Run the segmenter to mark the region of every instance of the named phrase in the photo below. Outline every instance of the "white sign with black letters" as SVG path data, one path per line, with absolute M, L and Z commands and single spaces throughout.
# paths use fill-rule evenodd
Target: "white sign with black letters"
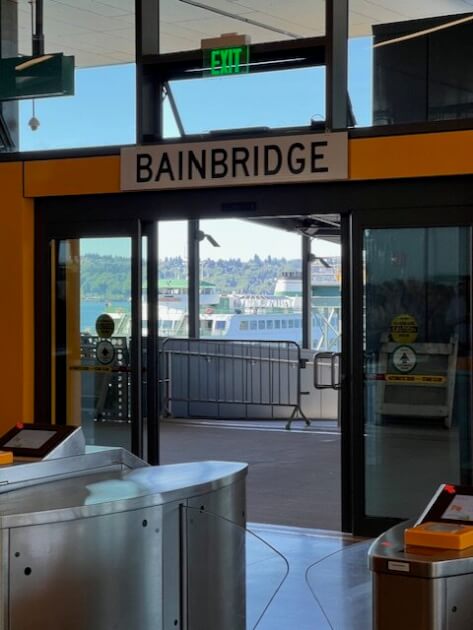
M 145 146 L 125 147 L 121 149 L 121 190 L 148 190 L 265 184 L 338 180 L 348 179 L 348 136 L 346 132 L 332 133 L 288 136 L 185 143 L 171 143 Z

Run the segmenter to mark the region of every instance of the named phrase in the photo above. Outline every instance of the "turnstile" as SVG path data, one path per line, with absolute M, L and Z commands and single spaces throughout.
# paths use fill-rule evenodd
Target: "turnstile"
M 404 531 L 414 522 L 405 522 L 394 527 L 379 537 L 372 545 L 369 551 L 369 563 L 373 578 L 373 630 L 471 630 L 473 626 L 473 546 L 460 550 L 420 547 L 404 548 Z
M 47 459 L 33 462 L 27 460 L 0 467 L 0 549 L 2 568 L 0 575 L 0 630 L 131 630 L 245 630 L 245 490 L 246 464 L 227 462 L 202 462 L 152 467 L 122 449 L 93 449 L 87 452 L 79 429 L 61 443 L 47 453 Z M 46 427 L 35 433 L 32 426 L 5 438 L 3 446 L 14 445 L 23 448 L 56 439 Z

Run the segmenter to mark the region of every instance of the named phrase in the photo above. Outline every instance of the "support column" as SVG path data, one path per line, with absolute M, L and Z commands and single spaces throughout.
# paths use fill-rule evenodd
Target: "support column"
M 137 70 L 136 79 L 137 101 L 137 144 L 155 143 L 161 140 L 163 134 L 162 111 L 163 85 L 161 81 L 155 79 L 153 67 L 145 64 L 146 57 L 154 56 L 159 54 L 159 0 L 135 0 L 135 10 L 136 58 Z
M 199 337 L 199 329 L 200 325 L 199 316 L 199 260 L 200 256 L 199 223 L 198 219 L 191 219 L 188 223 L 188 249 L 189 253 L 188 260 L 188 314 L 189 322 L 188 337 L 195 338 Z
M 327 41 L 326 80 L 326 124 L 329 131 L 341 129 L 346 129 L 348 121 L 348 17 L 349 13 L 348 0 L 326 0 L 326 37 Z
M 307 236 L 302 236 L 302 323 L 302 347 L 310 350 L 312 343 L 312 303 L 311 296 L 312 291 L 311 272 L 311 238 Z

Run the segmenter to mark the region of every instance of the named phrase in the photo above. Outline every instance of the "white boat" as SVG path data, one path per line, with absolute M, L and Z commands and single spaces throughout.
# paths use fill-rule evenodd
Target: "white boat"
M 273 295 L 246 295 L 235 293 L 221 294 L 215 284 L 205 281 L 200 282 L 200 337 L 240 340 L 284 340 L 302 342 L 302 278 L 300 272 L 285 272 L 277 279 Z M 312 269 L 312 318 L 313 344 L 314 349 L 339 350 L 341 330 L 340 258 L 328 259 L 329 268 L 321 264 L 313 264 Z M 159 302 L 158 333 L 160 337 L 185 337 L 188 333 L 188 285 L 186 279 L 159 279 Z M 116 324 L 115 335 L 130 336 L 130 313 L 109 312 Z M 146 323 L 147 306 L 143 303 L 143 318 Z M 144 323 L 143 334 L 148 333 Z

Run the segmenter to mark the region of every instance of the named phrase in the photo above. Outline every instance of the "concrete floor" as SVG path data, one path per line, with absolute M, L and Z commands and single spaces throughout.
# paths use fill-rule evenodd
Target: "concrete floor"
M 305 429 L 302 423 L 295 423 L 291 431 L 284 430 L 284 422 L 260 422 L 228 423 L 173 420 L 162 422 L 161 437 L 161 463 L 167 464 L 208 459 L 217 460 L 244 461 L 250 465 L 247 486 L 247 513 L 249 521 L 299 527 L 335 530 L 341 530 L 340 465 L 340 437 L 335 423 L 323 423 Z
M 261 540 L 252 540 L 252 534 L 247 535 L 247 620 L 246 629 L 271 630 L 370 630 L 372 613 L 371 580 L 367 565 L 367 553 L 371 541 L 356 541 L 350 537 L 314 530 L 281 527 L 249 523 L 248 528 L 277 550 L 287 562 L 270 550 L 262 561 L 254 562 L 254 558 L 263 558 Z

